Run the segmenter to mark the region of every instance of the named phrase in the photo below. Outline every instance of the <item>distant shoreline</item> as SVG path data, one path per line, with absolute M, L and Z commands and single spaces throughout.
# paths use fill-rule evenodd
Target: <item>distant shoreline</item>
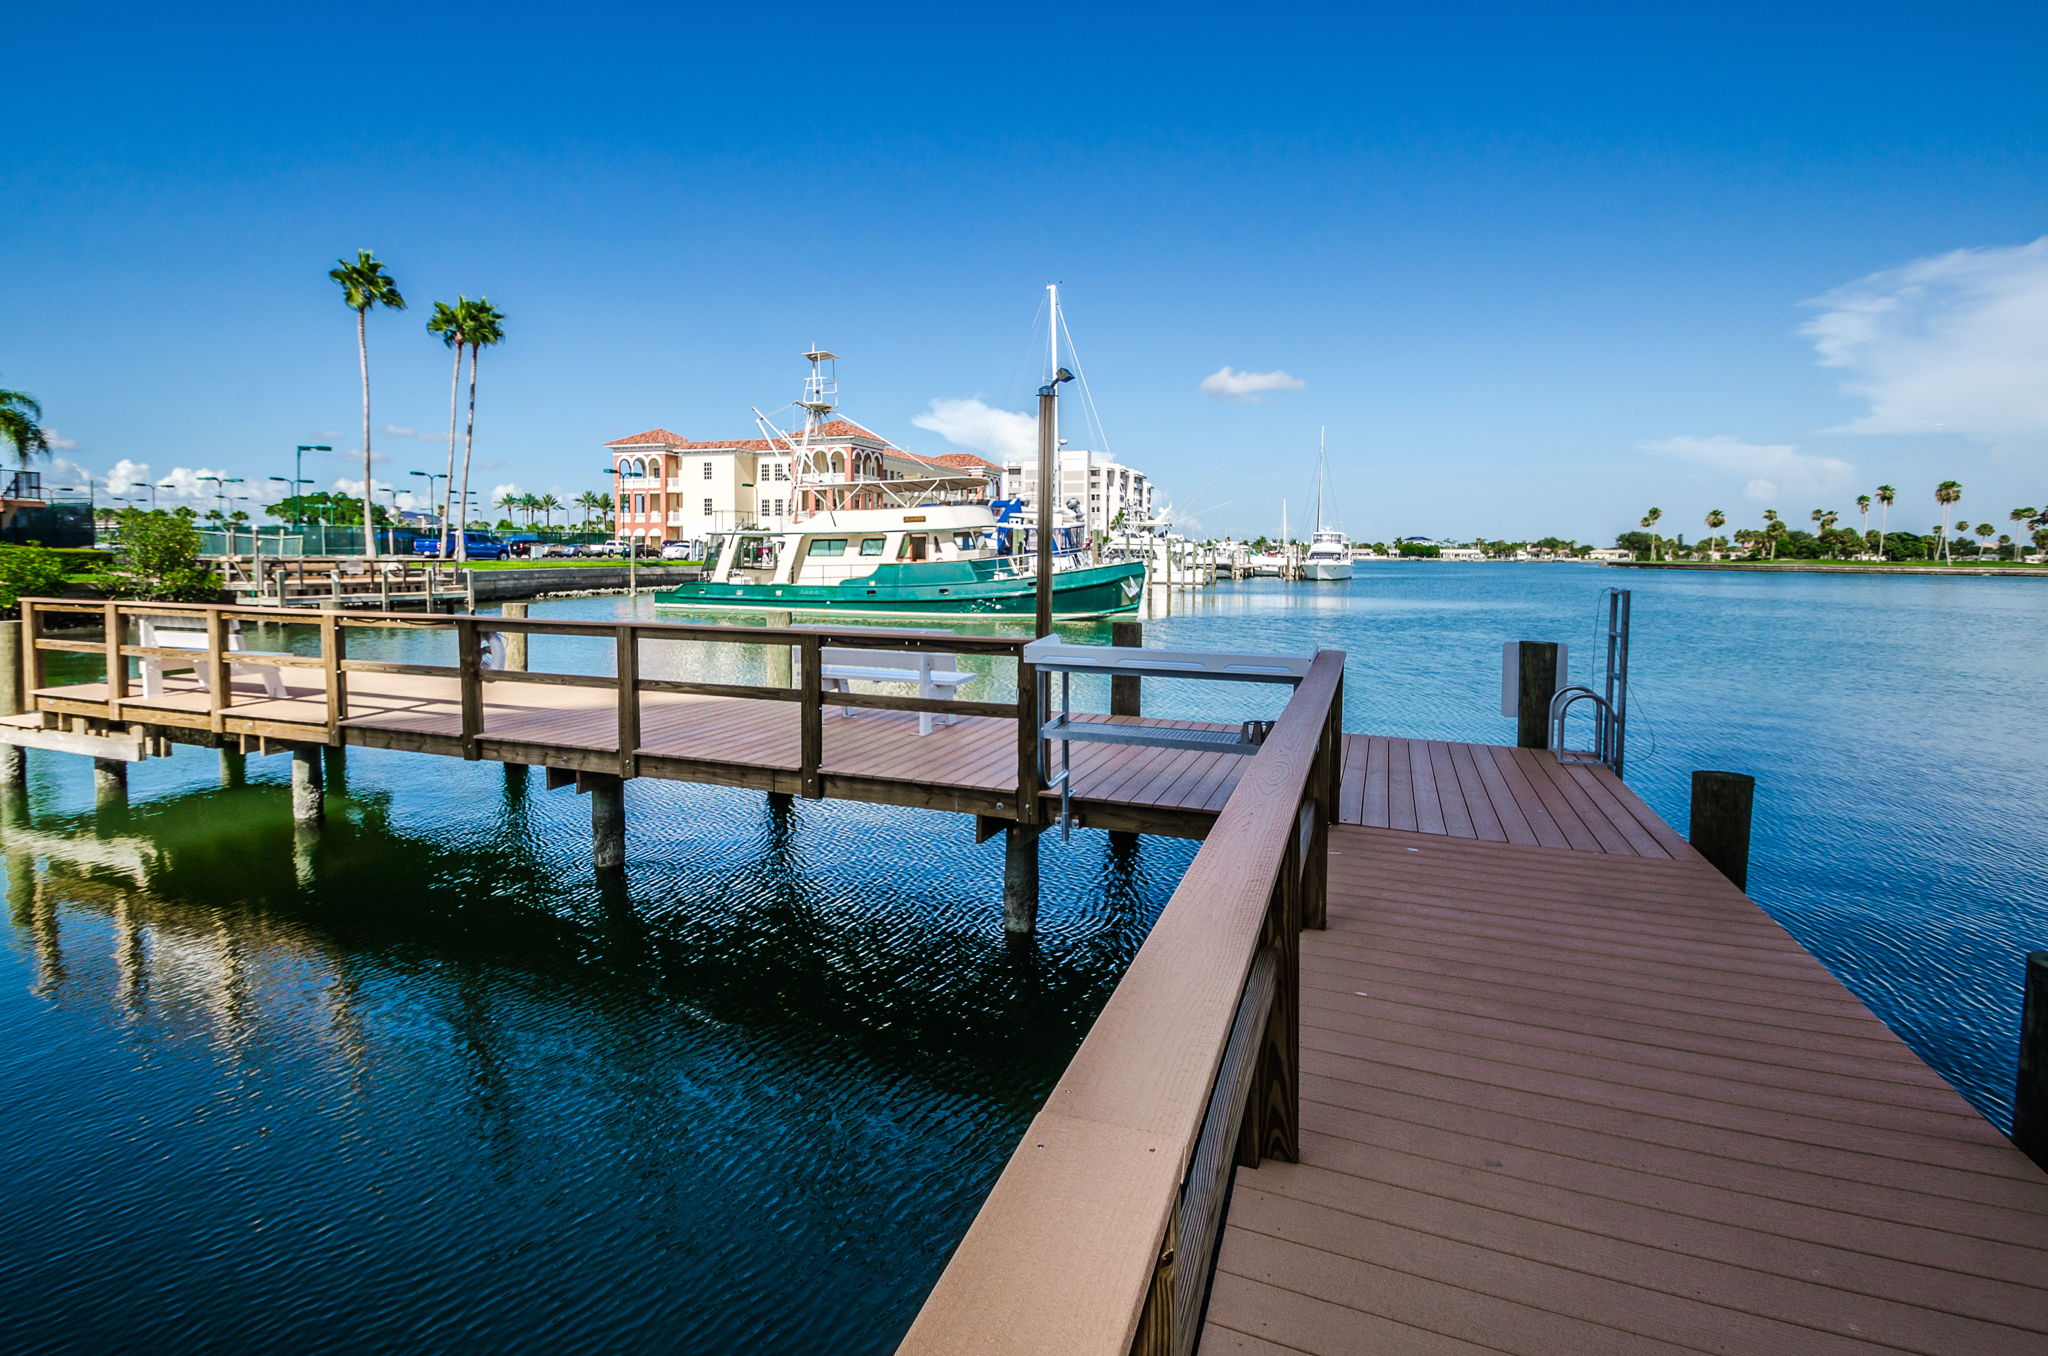
M 1963 575 L 2007 577 L 2048 577 L 2048 567 L 2041 566 L 1836 563 L 1808 561 L 1769 562 L 1726 561 L 1722 562 L 1600 561 L 1604 567 L 1661 570 L 1708 570 L 1750 572 L 1897 574 L 1948 576 Z

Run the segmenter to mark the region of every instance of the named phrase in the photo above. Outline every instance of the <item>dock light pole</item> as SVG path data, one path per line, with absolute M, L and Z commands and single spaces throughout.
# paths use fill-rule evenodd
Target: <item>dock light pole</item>
M 307 451 L 329 452 L 333 449 L 328 445 L 297 445 L 295 451 L 295 466 L 293 482 L 294 487 L 310 484 L 303 476 L 303 456 Z M 301 525 L 296 511 L 298 506 L 296 504 L 292 525 L 296 527 Z
M 429 481 L 428 493 L 430 505 L 441 505 L 440 522 L 438 531 L 442 546 L 441 554 L 446 556 L 448 539 L 448 515 L 446 506 L 436 494 L 434 481 L 451 478 L 447 473 L 436 473 L 414 470 L 409 472 L 409 476 L 425 478 Z
M 621 535 L 619 539 L 624 547 L 628 564 L 629 586 L 629 598 L 637 598 L 637 547 L 635 542 Z M 621 531 L 616 525 L 620 505 L 625 497 L 620 487 L 620 478 L 623 473 L 619 467 L 615 465 L 603 469 L 614 478 L 615 534 Z
M 1036 637 L 1043 637 L 1052 633 L 1052 552 L 1057 510 L 1056 482 L 1057 416 L 1057 386 L 1074 378 L 1064 367 L 1056 367 L 1052 379 L 1039 389 L 1036 584 Z

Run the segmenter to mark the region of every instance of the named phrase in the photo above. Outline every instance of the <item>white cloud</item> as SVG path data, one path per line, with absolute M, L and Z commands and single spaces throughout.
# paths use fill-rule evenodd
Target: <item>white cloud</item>
M 387 424 L 381 431 L 384 435 L 403 437 L 413 437 L 418 436 L 414 429 L 394 424 Z
M 330 491 L 351 498 L 358 499 L 362 497 L 364 481 L 360 478 L 339 477 L 330 484 Z M 393 487 L 390 482 L 373 480 L 374 493 L 379 504 L 389 507 L 392 502 L 385 493 Z M 414 507 L 416 496 L 411 489 L 401 489 L 395 501 L 400 508 Z
M 1822 365 L 1846 371 L 1844 389 L 1869 401 L 1866 413 L 1835 431 L 1868 434 L 1949 432 L 2009 451 L 2048 449 L 2048 255 L 2048 236 L 2025 245 L 1957 250 L 1867 275 L 1807 303 L 1822 312 L 1800 331 L 1814 340 Z
M 912 416 L 913 426 L 936 433 L 955 445 L 972 450 L 997 462 L 1031 455 L 1037 447 L 1037 422 L 1034 416 L 991 407 L 977 397 L 962 399 L 933 399 L 927 412 Z
M 521 486 L 513 482 L 508 482 L 495 485 L 483 501 L 481 507 L 486 508 L 495 508 L 500 501 L 510 496 L 517 496 L 526 493 Z
M 1213 398 L 1263 404 L 1267 392 L 1304 389 L 1307 382 L 1280 370 L 1268 372 L 1237 371 L 1226 365 L 1202 380 L 1201 389 Z
M 1706 437 L 1680 436 L 1640 443 L 1641 450 L 1687 462 L 1730 479 L 1744 479 L 1744 498 L 1764 504 L 1781 496 L 1811 496 L 1835 492 L 1854 482 L 1856 467 L 1841 459 L 1800 452 L 1794 444 L 1752 444 L 1725 434 Z
M 64 437 L 53 427 L 45 427 L 43 431 L 50 449 L 54 452 L 59 452 L 75 450 L 79 445 L 76 439 Z

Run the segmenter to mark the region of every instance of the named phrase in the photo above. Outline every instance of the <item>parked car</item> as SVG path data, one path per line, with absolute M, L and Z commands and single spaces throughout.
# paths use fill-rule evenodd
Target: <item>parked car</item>
M 508 551 L 505 545 L 486 533 L 467 531 L 463 533 L 462 553 L 470 560 L 492 561 L 504 559 Z M 418 537 L 413 544 L 414 555 L 441 558 L 440 539 L 437 535 Z
M 694 560 L 701 559 L 702 549 L 700 542 L 686 540 L 670 540 L 662 543 L 659 553 L 661 560 Z

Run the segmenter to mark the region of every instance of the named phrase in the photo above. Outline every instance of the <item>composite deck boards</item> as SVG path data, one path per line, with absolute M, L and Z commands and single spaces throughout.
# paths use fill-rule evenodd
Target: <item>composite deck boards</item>
M 1205 1352 L 1834 1352 L 2011 1353 L 2048 1351 L 2048 1180 L 1750 901 L 1648 814 L 1618 780 L 1476 751 L 1472 771 L 1517 769 L 1519 804 L 1544 795 L 1559 834 L 1568 811 L 1582 847 L 1564 849 L 1357 825 L 1332 828 L 1329 929 L 1302 935 L 1302 1161 L 1238 1170 L 1201 1349 Z

